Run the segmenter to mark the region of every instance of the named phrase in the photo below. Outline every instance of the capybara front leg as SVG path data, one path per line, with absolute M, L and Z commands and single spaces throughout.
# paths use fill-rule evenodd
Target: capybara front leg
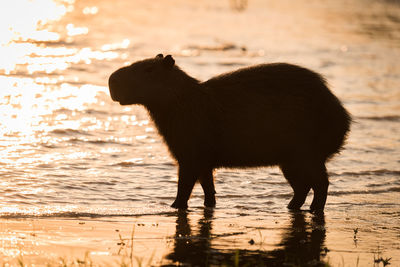
M 297 167 L 294 165 L 289 164 L 281 166 L 281 169 L 285 177 L 288 181 L 294 191 L 294 195 L 288 205 L 288 209 L 297 210 L 301 208 L 305 201 L 308 193 L 310 191 L 311 187 L 308 182 L 305 171 L 301 167 Z
M 326 201 L 329 183 L 326 168 L 324 164 L 322 164 L 317 168 L 315 170 L 316 172 L 312 182 L 312 188 L 314 192 L 314 195 L 312 203 L 310 207 L 311 212 L 323 212 Z
M 177 196 L 174 202 L 171 206 L 171 207 L 181 209 L 187 209 L 188 206 L 187 203 L 197 179 L 197 178 L 193 171 L 180 167 L 179 168 L 178 189 Z
M 209 170 L 200 176 L 200 182 L 204 192 L 204 206 L 209 207 L 215 207 L 216 203 L 215 196 L 216 192 L 215 191 L 213 176 L 212 170 Z
M 294 191 L 294 195 L 287 207 L 288 209 L 295 210 L 299 210 L 304 203 L 306 199 L 308 193 L 310 189 L 310 187 L 302 185 L 300 186 L 292 186 Z

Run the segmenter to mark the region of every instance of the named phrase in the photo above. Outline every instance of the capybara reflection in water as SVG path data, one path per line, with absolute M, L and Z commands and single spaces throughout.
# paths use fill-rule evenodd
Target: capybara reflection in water
M 213 176 L 213 170 L 220 167 L 235 168 L 243 168 L 279 165 L 295 194 L 288 205 L 288 209 L 299 209 L 303 204 L 310 189 L 314 192 L 311 211 L 323 211 L 327 197 L 328 179 L 325 163 L 336 153 L 340 151 L 350 127 L 351 118 L 340 102 L 328 88 L 323 78 L 317 73 L 295 65 L 280 63 L 258 65 L 223 74 L 202 82 L 188 75 L 177 66 L 171 55 L 164 56 L 160 54 L 153 58 L 139 61 L 115 71 L 109 78 L 109 86 L 112 99 L 122 105 L 139 104 L 145 106 L 178 165 L 178 192 L 172 207 L 179 208 L 187 208 L 187 203 L 195 184 L 198 179 L 204 191 L 204 206 L 214 207 L 216 203 Z

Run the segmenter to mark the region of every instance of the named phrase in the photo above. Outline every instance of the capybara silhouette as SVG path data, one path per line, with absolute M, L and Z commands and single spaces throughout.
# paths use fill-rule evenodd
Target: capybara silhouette
M 177 66 L 171 55 L 164 56 L 160 54 L 153 58 L 142 60 L 117 70 L 109 78 L 110 97 L 122 105 L 141 104 L 148 110 L 150 115 L 178 165 L 178 188 L 177 195 L 172 207 L 184 209 L 198 179 L 204 191 L 204 206 L 214 207 L 216 203 L 213 176 L 213 170 L 220 167 L 239 168 L 270 166 L 278 165 L 294 191 L 294 195 L 288 205 L 288 209 L 299 209 L 304 203 L 308 192 L 313 189 L 314 194 L 310 211 L 323 211 L 326 201 L 329 182 L 325 162 L 340 151 L 348 133 L 351 121 L 350 115 L 328 88 L 323 77 L 312 71 L 302 67 L 284 63 L 262 64 L 223 74 L 202 82 L 188 75 Z

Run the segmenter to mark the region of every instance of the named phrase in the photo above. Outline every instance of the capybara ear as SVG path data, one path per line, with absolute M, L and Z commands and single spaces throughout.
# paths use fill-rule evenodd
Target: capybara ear
M 167 55 L 163 60 L 163 62 L 165 66 L 170 68 L 174 66 L 175 62 L 175 61 L 172 57 L 171 55 Z
M 158 59 L 162 59 L 163 58 L 163 54 L 159 53 L 161 54 L 159 54 L 155 57 Z

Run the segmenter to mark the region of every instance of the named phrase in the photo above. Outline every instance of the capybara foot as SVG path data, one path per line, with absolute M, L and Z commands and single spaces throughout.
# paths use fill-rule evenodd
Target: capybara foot
M 288 209 L 293 210 L 300 210 L 301 206 L 303 205 L 304 201 L 300 201 L 297 199 L 293 198 L 289 203 L 287 207 Z
M 182 203 L 175 200 L 171 206 L 172 208 L 181 209 L 187 209 L 188 207 L 187 203 Z
M 300 206 L 296 205 L 291 205 L 290 202 L 287 206 L 288 209 L 291 210 L 300 210 Z
M 214 196 L 213 198 L 205 199 L 204 204 L 205 207 L 208 207 L 212 208 L 216 206 L 216 201 Z
M 315 215 L 324 215 L 324 210 L 322 209 L 318 209 L 316 210 L 310 210 L 311 213 Z
M 324 212 L 324 205 L 322 205 L 318 203 L 316 203 L 313 201 L 310 207 L 310 211 L 315 214 L 320 214 Z

